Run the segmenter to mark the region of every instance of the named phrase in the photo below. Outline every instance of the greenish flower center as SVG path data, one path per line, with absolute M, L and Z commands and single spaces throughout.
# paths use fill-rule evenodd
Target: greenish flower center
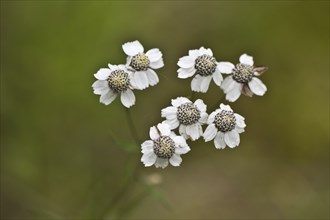
M 148 69 L 150 62 L 149 58 L 143 53 L 140 53 L 132 57 L 130 65 L 137 71 L 146 71 Z
M 200 118 L 200 111 L 197 107 L 197 106 L 192 103 L 184 103 L 177 108 L 177 117 L 180 123 L 184 125 L 191 125 L 197 122 Z
M 202 55 L 198 57 L 197 57 L 195 61 L 195 65 L 196 73 L 201 75 L 204 76 L 212 75 L 215 71 L 217 66 L 217 63 L 215 58 L 209 55 Z
M 107 80 L 108 82 L 109 87 L 115 92 L 119 93 L 127 90 L 129 86 L 129 77 L 128 73 L 122 70 L 116 70 L 112 72 L 111 72 Z
M 237 64 L 235 68 L 233 70 L 233 79 L 238 82 L 241 83 L 247 83 L 252 80 L 254 73 L 253 68 L 254 70 L 254 67 L 249 65 L 243 64 L 239 63 L 241 64 Z
M 160 158 L 168 159 L 172 157 L 175 151 L 175 142 L 168 136 L 162 136 L 158 138 L 158 139 L 154 141 L 154 153 Z
M 216 126 L 221 132 L 225 132 L 230 131 L 234 129 L 236 124 L 236 119 L 234 113 L 231 111 L 222 110 L 220 113 L 216 114 L 214 121 L 214 122 Z

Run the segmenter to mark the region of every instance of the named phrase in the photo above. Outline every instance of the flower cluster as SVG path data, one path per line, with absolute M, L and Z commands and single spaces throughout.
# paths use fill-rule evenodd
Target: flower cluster
M 164 121 L 150 128 L 150 139 L 142 143 L 142 154 L 141 162 L 147 167 L 152 166 L 164 168 L 170 164 L 178 167 L 182 161 L 181 155 L 187 153 L 191 150 L 187 143 L 187 140 L 195 141 L 202 137 L 206 143 L 213 140 L 215 148 L 223 149 L 227 146 L 232 149 L 240 144 L 240 135 L 244 130 L 246 126 L 244 117 L 234 112 L 229 105 L 222 104 L 208 115 L 207 106 L 202 99 L 190 100 L 186 97 L 178 97 L 171 100 L 171 106 L 166 107 L 161 110 L 161 116 Z M 264 95 L 267 89 L 265 85 L 257 77 L 266 71 L 267 67 L 254 65 L 253 57 L 246 54 L 240 56 L 239 63 L 235 65 L 226 61 L 218 62 L 214 56 L 212 50 L 201 47 L 200 49 L 190 50 L 187 56 L 181 57 L 178 62 L 178 78 L 185 79 L 194 76 L 191 82 L 191 91 L 196 92 L 206 93 L 212 80 L 225 94 L 225 99 L 231 102 L 236 101 L 242 94 L 250 97 L 254 94 L 260 96 Z M 152 49 L 144 53 L 144 47 L 137 41 L 123 44 L 123 50 L 128 55 L 126 65 L 113 65 L 109 64 L 109 68 L 102 68 L 94 75 L 98 79 L 92 86 L 95 94 L 101 95 L 100 102 L 109 105 L 120 92 L 122 105 L 128 108 L 135 104 L 135 96 L 131 90 L 136 89 L 142 90 L 159 82 L 159 78 L 153 69 L 157 69 L 163 67 L 162 53 L 157 49 Z M 180 135 L 175 134 L 176 129 Z M 228 75 L 224 80 L 223 75 Z
M 122 45 L 123 50 L 127 56 L 127 61 L 125 65 L 116 65 L 108 64 L 108 68 L 102 68 L 94 75 L 97 80 L 92 86 L 95 94 L 100 95 L 100 102 L 106 105 L 108 105 L 113 102 L 116 97 L 120 94 L 121 101 L 124 106 L 128 108 L 135 104 L 135 94 L 131 91 L 135 89 L 140 90 L 146 89 L 147 87 L 156 85 L 159 81 L 159 79 L 154 69 L 158 69 L 164 66 L 161 52 L 158 48 L 151 49 L 144 54 L 144 48 L 138 40 L 133 42 L 129 42 Z

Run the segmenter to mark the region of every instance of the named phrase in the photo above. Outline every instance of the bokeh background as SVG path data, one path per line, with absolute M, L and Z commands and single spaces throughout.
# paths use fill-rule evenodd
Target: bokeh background
M 102 1 L 1 1 L 1 219 L 95 219 L 118 218 L 151 219 L 329 219 L 329 1 Z M 156 47 L 163 51 L 165 67 L 157 71 L 160 77 L 160 84 L 143 91 L 136 91 L 137 102 L 131 111 L 141 141 L 149 138 L 148 133 L 149 127 L 161 121 L 160 110 L 169 105 L 171 98 L 190 95 L 190 80 L 177 79 L 177 60 L 192 49 L 204 46 L 212 49 L 217 60 L 236 62 L 242 53 L 253 54 L 256 64 L 269 66 L 269 71 L 260 78 L 269 87 L 265 97 L 242 97 L 230 106 L 246 118 L 247 130 L 241 136 L 241 145 L 234 149 L 216 150 L 212 143 L 204 143 L 202 139 L 195 142 L 188 141 L 193 151 L 183 157 L 183 164 L 178 168 L 169 167 L 165 169 L 145 168 L 140 163 L 140 148 L 132 139 L 124 108 L 118 99 L 108 107 L 100 104 L 97 96 L 92 93 L 93 73 L 110 63 L 117 64 L 125 62 L 126 57 L 121 48 L 122 43 L 138 39 L 147 50 Z M 208 94 L 197 94 L 196 98 L 202 98 L 210 107 L 218 105 L 223 96 L 223 92 L 212 83 Z

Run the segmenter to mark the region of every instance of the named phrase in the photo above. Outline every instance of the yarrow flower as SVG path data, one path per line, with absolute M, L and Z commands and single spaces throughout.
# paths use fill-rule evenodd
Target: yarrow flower
M 207 107 L 201 99 L 196 100 L 194 103 L 188 99 L 184 97 L 179 97 L 171 101 L 172 105 L 161 110 L 161 116 L 166 118 L 165 122 L 170 125 L 170 128 L 173 129 L 179 127 L 179 131 L 181 135 L 187 139 L 190 138 L 193 140 L 197 140 L 203 133 L 202 129 L 202 125 L 206 123 L 208 115 L 206 112 Z
M 139 41 L 132 41 L 134 42 L 129 42 L 122 45 L 123 51 L 128 55 L 127 59 L 127 63 L 126 65 L 128 69 L 133 71 L 131 82 L 134 87 L 138 89 L 142 90 L 150 86 L 156 85 L 160 81 L 156 73 L 153 69 L 158 69 L 164 66 L 162 55 L 161 51 L 157 48 L 151 49 L 144 54 L 144 48 Z
M 267 90 L 267 87 L 255 76 L 259 76 L 264 73 L 267 69 L 267 67 L 261 67 L 263 66 L 258 67 L 254 66 L 253 57 L 246 54 L 242 54 L 239 59 L 240 63 L 235 66 L 232 63 L 228 62 L 224 65 L 227 70 L 225 73 L 231 74 L 222 82 L 221 87 L 226 95 L 226 99 L 231 102 L 235 101 L 240 97 L 241 93 L 247 96 L 253 97 L 251 96 L 254 94 L 259 96 L 263 96 Z
M 141 161 L 147 167 L 154 165 L 157 169 L 159 167 L 163 168 L 167 167 L 169 162 L 173 166 L 178 166 L 182 163 L 182 159 L 180 155 L 185 154 L 190 151 L 190 149 L 185 140 L 182 136 L 178 136 L 170 130 L 170 126 L 164 122 L 158 124 L 156 128 L 156 126 L 151 127 L 149 133 L 151 140 L 148 140 L 141 144 L 143 156 L 142 155 Z
M 223 79 L 221 72 L 219 68 L 219 64 L 213 56 L 213 53 L 211 49 L 206 49 L 203 47 L 199 48 L 201 49 L 189 50 L 189 55 L 180 58 L 177 64 L 180 68 L 178 70 L 178 78 L 184 79 L 192 76 L 196 74 L 191 83 L 191 87 L 192 91 L 206 93 L 209 87 L 212 77 L 216 85 L 220 86 Z
M 208 118 L 207 123 L 209 124 L 204 133 L 203 136 L 206 142 L 210 141 L 214 139 L 214 144 L 217 149 L 223 149 L 227 146 L 233 148 L 239 145 L 240 141 L 239 134 L 243 132 L 246 126 L 244 117 L 238 114 L 233 112 L 229 105 L 220 104 L 220 108 L 211 113 Z
M 113 65 L 109 64 L 108 67 L 110 68 L 102 68 L 94 75 L 97 80 L 93 84 L 92 86 L 95 94 L 100 95 L 100 102 L 108 106 L 116 98 L 119 93 L 120 95 L 121 101 L 124 106 L 128 108 L 135 104 L 135 96 L 132 91 L 131 76 L 132 73 L 126 69 L 125 65 Z

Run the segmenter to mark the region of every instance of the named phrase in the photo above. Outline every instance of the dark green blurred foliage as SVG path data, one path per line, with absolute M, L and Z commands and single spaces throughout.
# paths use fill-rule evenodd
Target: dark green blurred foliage
M 263 219 L 329 219 L 329 1 L 110 1 L 1 1 L 1 218 L 9 219 L 96 219 L 101 216 L 152 219 L 164 218 Z M 269 71 L 260 78 L 269 87 L 265 97 L 242 97 L 230 106 L 245 117 L 247 125 L 246 132 L 242 134 L 240 146 L 234 149 L 216 150 L 212 143 L 188 141 L 193 151 L 183 157 L 183 164 L 178 168 L 169 167 L 164 170 L 140 166 L 138 176 L 131 181 L 131 187 L 109 211 L 109 201 L 116 195 L 130 175 L 132 166 L 140 160 L 139 146 L 134 146 L 123 107 L 118 100 L 109 106 L 100 105 L 97 96 L 92 93 L 93 73 L 110 62 L 114 64 L 124 63 L 126 58 L 121 48 L 122 43 L 139 39 L 146 49 L 157 47 L 164 53 L 165 68 L 159 70 L 160 82 L 157 86 L 136 92 L 137 102 L 132 111 L 141 140 L 147 139 L 149 127 L 161 121 L 160 110 L 170 104 L 170 99 L 179 96 L 190 95 L 190 80 L 177 79 L 177 60 L 191 49 L 203 46 L 211 48 L 218 60 L 236 62 L 242 53 L 253 55 L 256 64 L 269 65 Z M 210 106 L 218 104 L 224 93 L 212 83 L 208 94 L 197 94 Z M 162 175 L 163 181 L 160 187 L 148 187 L 142 182 L 146 176 L 156 172 Z M 129 144 L 124 149 L 118 147 L 112 136 Z

